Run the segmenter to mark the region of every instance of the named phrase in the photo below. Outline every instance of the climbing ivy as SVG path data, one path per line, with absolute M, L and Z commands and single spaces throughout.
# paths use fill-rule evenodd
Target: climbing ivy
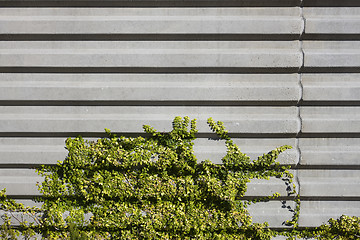
M 222 122 L 216 122 L 210 118 L 207 122 L 212 130 L 224 141 L 228 151 L 222 160 L 224 164 L 214 164 L 208 160 L 198 163 L 193 151 L 193 141 L 197 132 L 196 121 L 185 118 L 176 117 L 173 122 L 173 130 L 167 133 L 159 132 L 149 126 L 143 126 L 147 137 L 132 138 L 123 136 L 119 137 L 106 130 L 108 137 L 92 141 L 85 140 L 81 137 L 67 139 L 66 146 L 68 153 L 66 159 L 55 166 L 43 166 L 37 170 L 45 179 L 38 187 L 42 195 L 38 200 L 43 204 L 40 208 L 24 206 L 7 197 L 5 191 L 0 191 L 0 209 L 4 211 L 0 235 L 1 239 L 15 239 L 21 235 L 28 239 L 39 233 L 44 239 L 253 239 L 266 240 L 278 235 L 283 235 L 291 239 L 295 237 L 311 237 L 317 239 L 359 239 L 359 218 L 343 216 L 339 220 L 330 219 L 328 224 L 316 228 L 300 229 L 298 225 L 300 206 L 300 199 L 295 190 L 293 175 L 289 172 L 290 166 L 282 166 L 276 160 L 279 154 L 292 147 L 283 146 L 252 160 L 242 152 L 229 136 Z M 248 205 L 280 198 L 280 193 L 261 198 L 246 198 L 247 184 L 253 179 L 268 179 L 272 177 L 282 179 L 288 188 L 288 196 L 294 196 L 295 205 L 292 218 L 285 223 L 290 227 L 278 231 L 268 227 L 267 223 L 254 223 L 247 209 Z

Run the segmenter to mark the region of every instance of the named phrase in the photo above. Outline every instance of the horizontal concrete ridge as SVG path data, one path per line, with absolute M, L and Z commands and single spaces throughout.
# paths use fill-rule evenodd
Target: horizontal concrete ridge
M 143 132 L 142 125 L 147 124 L 152 126 L 161 131 L 169 131 L 174 117 L 187 115 L 191 118 L 198 118 L 199 132 L 210 132 L 209 128 L 206 123 L 207 118 L 212 117 L 217 120 L 223 121 L 229 132 L 236 133 L 264 133 L 293 134 L 299 132 L 299 121 L 296 107 L 151 107 L 125 107 L 121 106 L 117 107 L 103 107 L 91 106 L 87 107 L 47 106 L 22 107 L 20 106 L 0 106 L 0 132 L 4 133 L 45 132 L 70 132 L 74 133 L 85 132 L 93 132 L 102 133 L 105 127 L 110 129 L 115 132 L 133 133 L 138 133 Z
M 343 201 L 301 201 L 301 208 L 299 220 L 299 227 L 315 227 L 325 223 L 331 218 L 338 219 L 341 215 L 356 216 L 360 216 L 360 201 Z
M 8 195 L 19 196 L 23 197 L 24 196 L 38 196 L 41 194 L 38 190 L 37 184 L 42 182 L 45 179 L 36 173 L 34 169 L 0 169 L 0 189 L 6 188 L 6 194 Z
M 269 180 L 263 179 L 253 179 L 247 184 L 248 188 L 246 192 L 245 197 L 262 196 L 264 197 L 274 195 L 272 194 L 278 193 L 283 197 L 288 197 L 290 192 L 293 190 L 292 185 L 289 187 L 287 182 L 281 179 L 273 177 L 272 176 Z M 296 176 L 298 174 L 294 171 L 290 170 L 290 172 Z M 298 191 L 298 185 L 295 183 L 296 190 Z
M 137 7 L 141 6 L 154 7 L 164 6 L 173 7 L 180 7 L 184 6 L 197 7 L 201 6 L 210 7 L 233 6 L 241 6 L 260 7 L 267 6 L 265 7 L 274 6 L 279 7 L 300 6 L 300 0 L 272 0 L 268 1 L 258 0 L 189 0 L 118 0 L 105 0 L 101 1 L 93 0 L 65 0 L 60 1 L 54 0 L 0 0 L 0 6 L 13 7 L 67 7 L 71 6 L 78 7 Z
M 339 102 L 344 101 L 360 101 L 360 74 L 302 74 L 303 96 L 303 101 L 337 101 Z
M 302 132 L 305 133 L 360 133 L 360 108 L 356 107 L 301 107 L 302 127 Z
M 360 182 L 359 175 L 359 170 L 298 170 L 298 174 L 300 181 L 300 196 L 305 197 L 313 198 L 318 197 L 355 197 L 360 198 L 360 190 L 359 186 Z
M 300 98 L 299 80 L 297 74 L 210 74 L 104 74 L 0 74 L 0 101 L 105 101 L 122 101 L 126 102 L 131 101 L 199 101 L 203 102 L 210 101 L 229 101 L 238 102 L 261 101 L 288 101 L 297 102 Z
M 67 151 L 65 148 L 65 142 L 66 138 L 0 138 L 0 166 L 6 167 L 10 166 L 17 167 L 26 167 L 37 166 L 43 164 L 55 164 L 59 161 L 63 161 L 67 155 Z
M 7 167 L 12 166 L 16 167 L 33 166 L 44 164 L 56 164 L 56 162 L 64 160 L 67 154 L 67 150 L 65 148 L 65 142 L 66 138 L 0 138 L 0 167 Z M 234 142 L 240 147 L 241 151 L 247 154 L 251 159 L 255 159 L 260 156 L 282 145 L 289 145 L 293 146 L 293 149 L 288 150 L 279 156 L 278 161 L 283 164 L 289 164 L 294 165 L 298 163 L 299 159 L 299 153 L 296 147 L 295 139 L 290 138 L 278 139 L 239 139 L 233 138 Z M 215 163 L 222 163 L 222 159 L 226 154 L 227 148 L 226 150 L 225 142 L 214 139 L 199 138 L 194 141 L 194 152 L 199 162 L 203 161 L 207 159 Z M 96 139 L 88 139 L 92 141 Z
M 315 165 L 321 167 L 335 167 L 349 166 L 354 167 L 359 165 L 360 147 L 360 138 L 302 138 L 299 141 L 299 147 L 301 150 L 301 156 L 300 165 L 309 166 Z
M 330 72 L 332 67 L 349 67 L 358 68 L 360 65 L 360 41 L 304 41 L 303 45 L 304 51 L 304 67 L 307 68 L 326 67 L 331 69 L 327 70 Z
M 301 67 L 302 55 L 300 51 L 298 42 L 227 42 L 209 42 L 205 41 L 195 42 L 191 41 L 177 42 L 162 41 L 156 42 L 141 42 L 137 41 L 131 42 L 48 42 L 0 42 L 0 67 L 121 67 L 199 67 L 220 67 L 227 68 L 231 67 L 260 68 L 278 68 Z
M 14 9 L 4 8 L 0 10 L 0 23 L 1 25 L 0 34 L 300 34 L 302 25 L 299 8 L 203 8 L 157 8 L 153 9 L 145 8 L 118 8 L 114 9 L 110 8 L 94 9 L 85 8 L 61 9 L 48 8 L 36 9 L 30 9 L 26 8 Z
M 36 196 L 40 195 L 36 184 L 43 182 L 43 177 L 41 177 L 36 173 L 34 169 L 12 169 L 0 169 L 0 189 L 6 188 L 7 194 L 15 197 L 18 196 Z M 255 179 L 247 184 L 248 188 L 246 195 L 248 197 L 254 197 L 258 196 L 263 197 L 279 192 L 283 196 L 287 196 L 287 194 L 285 182 L 280 179 L 272 178 L 269 180 L 261 180 Z
M 304 8 L 304 16 L 306 20 L 306 26 L 305 33 L 310 34 L 360 34 L 360 8 Z
M 285 221 L 292 219 L 293 214 L 292 210 L 294 210 L 295 206 L 294 201 L 272 201 L 268 202 L 262 202 L 254 204 L 248 206 L 248 210 L 251 216 L 254 223 L 259 223 L 268 222 L 270 227 L 285 228 Z M 274 240 L 277 238 L 271 238 Z

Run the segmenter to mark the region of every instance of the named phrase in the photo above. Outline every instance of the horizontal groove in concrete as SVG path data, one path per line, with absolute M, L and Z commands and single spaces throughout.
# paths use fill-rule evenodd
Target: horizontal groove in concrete
M 305 106 L 309 107 L 312 106 L 333 107 L 360 106 L 360 101 L 299 101 L 301 102 L 293 101 L 269 101 L 265 100 L 253 101 L 240 100 L 234 101 L 196 101 L 192 100 L 186 101 L 128 101 L 120 101 L 116 100 L 112 101 L 94 100 L 85 101 L 77 100 L 72 101 L 66 100 L 0 100 L 0 106 L 225 106 L 266 106 L 270 107 L 274 106 L 298 106 L 296 107 Z
M 299 39 L 299 34 L 293 34 L 288 34 L 0 34 L 0 41 L 290 41 Z M 340 39 L 344 38 L 349 39 L 353 38 L 357 39 L 358 35 L 351 36 L 341 35 Z M 330 36 L 324 39 L 330 39 L 335 36 Z M 314 37 L 315 41 L 318 37 Z
M 256 0 L 187 0 L 183 1 L 173 0 L 138 0 L 134 1 L 128 0 L 102 0 L 104 1 L 90 0 L 59 1 L 53 0 L 0 0 L 0 7 L 293 7 L 300 6 L 300 2 L 303 7 L 360 7 L 360 2 L 357 0 L 302 0 L 302 4 L 300 0 L 274 0 L 270 1 Z
M 328 41 L 355 41 L 360 40 L 360 34 L 352 34 L 348 33 L 342 34 L 329 34 L 311 33 L 306 33 L 300 37 L 303 40 L 309 40 Z M 0 34 L 0 38 L 1 40 L 1 36 Z
M 72 1 L 41 0 L 36 0 L 32 1 L 26 0 L 0 0 L 0 7 L 70 7 L 68 6 L 75 7 L 285 7 L 300 6 L 300 0 L 273 0 L 269 1 L 257 0 L 185 0 L 181 1 L 177 0 L 137 0 L 133 1 L 129 0 L 104 0 L 100 1 L 94 0 L 76 0 Z
M 356 41 L 360 40 L 360 34 L 352 34 L 348 33 L 342 34 L 336 34 L 306 33 L 301 36 L 298 34 L 224 34 L 151 34 L 60 34 L 0 34 L 0 41 L 288 41 L 303 40 L 308 41 L 312 40 L 319 41 Z
M 270 106 L 297 106 L 296 101 L 236 101 L 212 101 L 214 100 L 206 101 L 146 101 L 97 101 L 93 100 L 85 101 L 66 101 L 33 100 L 20 100 L 22 101 L 14 100 L 16 101 L 8 100 L 0 100 L 0 106 L 225 106 Z M 351 105 L 355 105 L 350 103 L 344 106 Z M 320 104 L 311 104 L 316 106 Z
M 161 73 L 201 73 L 208 74 L 212 73 L 223 74 L 231 73 L 254 74 L 269 74 L 273 73 L 278 74 L 301 73 L 360 73 L 360 67 L 304 67 L 299 70 L 299 67 L 279 68 L 281 67 L 273 68 L 264 68 L 250 67 L 246 68 L 238 67 L 190 67 L 179 67 L 175 68 L 171 67 L 167 68 L 157 67 L 158 68 L 146 67 L 0 67 L 0 73 L 111 73 Z
M 229 136 L 233 138 L 253 138 L 257 139 L 266 138 L 300 138 L 337 138 L 341 139 L 346 138 L 360 138 L 360 133 L 303 133 L 285 133 L 281 134 L 267 133 L 229 133 Z M 22 137 L 32 137 L 36 138 L 51 137 L 74 137 L 78 136 L 89 137 L 106 137 L 107 135 L 102 132 L 82 132 L 76 131 L 78 132 L 0 132 L 0 137 L 9 137 L 13 138 Z M 124 133 L 122 132 L 112 132 L 118 135 L 123 135 L 129 137 L 147 136 L 142 132 Z M 196 137 L 212 138 L 217 139 L 217 136 L 215 134 L 205 133 L 198 133 Z
M 302 2 L 302 6 L 307 7 L 358 7 L 360 6 L 360 2 L 357 0 L 303 0 Z
M 108 137 L 104 132 L 49 132 L 21 132 L 23 133 L 15 132 L 0 132 L 0 137 L 11 137 L 9 138 L 28 137 L 40 138 L 47 137 L 75 137 L 79 136 L 88 137 Z M 229 133 L 229 136 L 233 138 L 253 138 L 257 139 L 262 138 L 295 138 L 296 134 L 292 133 L 280 134 L 275 134 L 263 133 L 259 134 L 253 133 L 252 134 L 246 133 L 241 133 L 237 134 Z M 112 132 L 118 136 L 122 135 L 128 137 L 148 136 L 141 132 L 126 133 L 120 132 Z M 209 133 L 199 133 L 195 136 L 200 137 L 218 139 L 217 135 Z
M 267 74 L 276 73 L 282 74 L 295 73 L 299 71 L 299 67 L 279 68 L 280 67 L 272 68 L 262 68 L 250 67 L 246 68 L 236 67 L 237 68 L 231 67 L 185 67 L 175 68 L 171 67 L 167 68 L 157 67 L 156 68 L 150 67 L 0 67 L 0 73 L 205 73 L 224 73 L 222 74 L 231 73 L 256 74 L 261 73 Z M 360 73 L 360 68 L 356 70 Z M 347 71 L 341 71 L 344 72 L 349 72 Z
M 301 132 L 299 133 L 298 133 L 297 137 L 302 138 L 360 138 L 360 133 L 350 132 L 336 132 L 331 133 L 327 132 L 315 132 L 317 133 L 311 132 L 307 132 L 305 133 Z
M 330 67 L 302 67 L 299 73 L 339 73 L 360 73 L 360 67 L 358 66 L 346 67 L 335 67 L 337 66 L 332 67 L 328 66 Z

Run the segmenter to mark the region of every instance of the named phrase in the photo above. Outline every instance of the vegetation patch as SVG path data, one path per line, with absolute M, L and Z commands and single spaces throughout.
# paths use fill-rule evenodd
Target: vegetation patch
M 298 228 L 298 221 L 300 206 L 300 199 L 295 190 L 293 175 L 289 172 L 290 166 L 282 166 L 276 160 L 279 154 L 292 147 L 284 146 L 275 149 L 253 160 L 240 151 L 239 147 L 232 141 L 222 123 L 208 119 L 208 123 L 212 131 L 225 141 L 227 152 L 222 160 L 224 164 L 215 164 L 209 161 L 198 163 L 193 151 L 193 144 L 196 132 L 196 120 L 176 117 L 173 122 L 173 130 L 167 133 L 159 132 L 149 126 L 142 126 L 148 137 L 131 138 L 122 136 L 118 137 L 107 130 L 109 137 L 90 142 L 80 137 L 67 139 L 66 144 L 68 155 L 65 160 L 54 166 L 42 166 L 37 171 L 46 179 L 38 186 L 42 196 L 36 200 L 43 204 L 40 208 L 24 206 L 7 197 L 5 190 L 0 191 L 0 208 L 3 212 L 0 233 L 1 239 L 16 239 L 20 235 L 28 239 L 38 234 L 45 239 L 255 239 L 264 240 L 280 235 L 293 239 L 297 236 L 318 239 L 360 239 L 360 222 L 358 217 L 343 216 L 336 220 L 330 219 L 327 224 L 314 228 Z M 278 178 L 285 182 L 288 187 L 288 196 L 293 196 L 296 205 L 292 211 L 294 216 L 285 223 L 288 227 L 280 230 L 270 229 L 267 223 L 254 223 L 247 209 L 249 205 L 282 197 L 277 193 L 263 198 L 249 199 L 244 198 L 248 183 L 253 179 L 269 179 L 273 177 Z

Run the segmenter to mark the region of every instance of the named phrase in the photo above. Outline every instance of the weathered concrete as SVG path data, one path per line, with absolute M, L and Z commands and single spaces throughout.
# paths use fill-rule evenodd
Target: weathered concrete
M 359 209 L 360 201 L 343 201 L 302 201 L 301 206 L 301 212 L 299 220 L 299 226 L 304 227 L 311 227 L 318 226 L 325 223 L 331 218 L 338 219 L 341 215 L 356 216 L 360 216 L 360 207 Z
M 32 9 L 22 8 L 0 9 L 0 23 L 1 25 L 0 34 L 119 34 L 300 34 L 302 27 L 302 22 L 299 8 L 154 8 L 100 8 L 96 9 L 82 8 L 36 8 Z
M 301 107 L 300 109 L 302 120 L 302 132 L 307 133 L 355 133 L 360 132 L 360 108 L 356 107 Z
M 0 100 L 15 101 L 24 101 L 28 100 L 37 101 L 146 101 L 199 101 L 203 102 L 214 101 L 230 101 L 235 105 L 242 102 L 257 101 L 297 101 L 301 98 L 299 80 L 297 74 L 210 74 L 18 74 L 4 73 L 0 75 Z
M 356 68 L 360 66 L 360 41 L 303 41 L 304 55 L 304 65 L 306 68 L 325 67 L 330 68 L 335 67 L 339 67 Z M 331 69 L 327 70 L 331 72 Z
M 306 29 L 305 33 L 310 34 L 360 34 L 360 17 L 359 19 L 360 12 L 360 8 L 350 8 L 352 7 L 344 8 L 308 8 L 304 7 L 304 16 L 306 20 Z
M 299 147 L 301 150 L 301 157 L 300 164 L 303 165 L 310 166 L 315 165 L 320 167 L 323 166 L 331 166 L 335 167 L 348 166 L 355 166 L 359 164 L 360 148 L 360 138 L 300 138 L 299 141 Z
M 203 41 L 185 41 L 181 42 L 161 41 L 136 41 L 102 42 L 91 41 L 87 42 L 70 41 L 66 42 L 32 42 L 22 41 L 18 42 L 10 41 L 8 42 L 0 42 L 0 66 L 5 67 L 113 67 L 121 68 L 152 67 L 223 67 L 227 68 L 231 67 L 254 68 L 296 68 L 301 66 L 302 60 L 302 55 L 299 49 L 299 43 L 294 41 L 264 42 L 248 42 L 250 41 L 239 42 L 223 41 L 225 42 Z
M 30 106 L 26 107 L 18 106 L 0 106 L 0 132 L 11 132 L 16 133 L 29 132 L 78 133 L 91 132 L 104 133 L 103 128 L 108 128 L 115 132 L 132 133 L 139 133 L 143 132 L 142 125 L 145 124 L 152 126 L 160 131 L 167 131 L 171 130 L 171 122 L 175 116 L 187 116 L 198 119 L 198 126 L 199 132 L 207 133 L 211 132 L 205 121 L 211 116 L 216 120 L 223 121 L 229 132 L 236 133 L 270 133 L 293 134 L 299 132 L 299 121 L 296 107 L 208 107 L 152 106 L 54 106 Z
M 304 197 L 355 197 L 360 198 L 360 190 L 359 186 L 360 182 L 358 170 L 325 170 L 319 169 L 317 170 L 298 170 L 298 174 L 300 181 L 300 195 Z
M 334 102 L 351 101 L 360 101 L 360 74 L 356 73 L 352 73 L 338 74 L 333 73 L 331 74 L 302 74 L 303 96 L 303 101 L 330 101 Z

